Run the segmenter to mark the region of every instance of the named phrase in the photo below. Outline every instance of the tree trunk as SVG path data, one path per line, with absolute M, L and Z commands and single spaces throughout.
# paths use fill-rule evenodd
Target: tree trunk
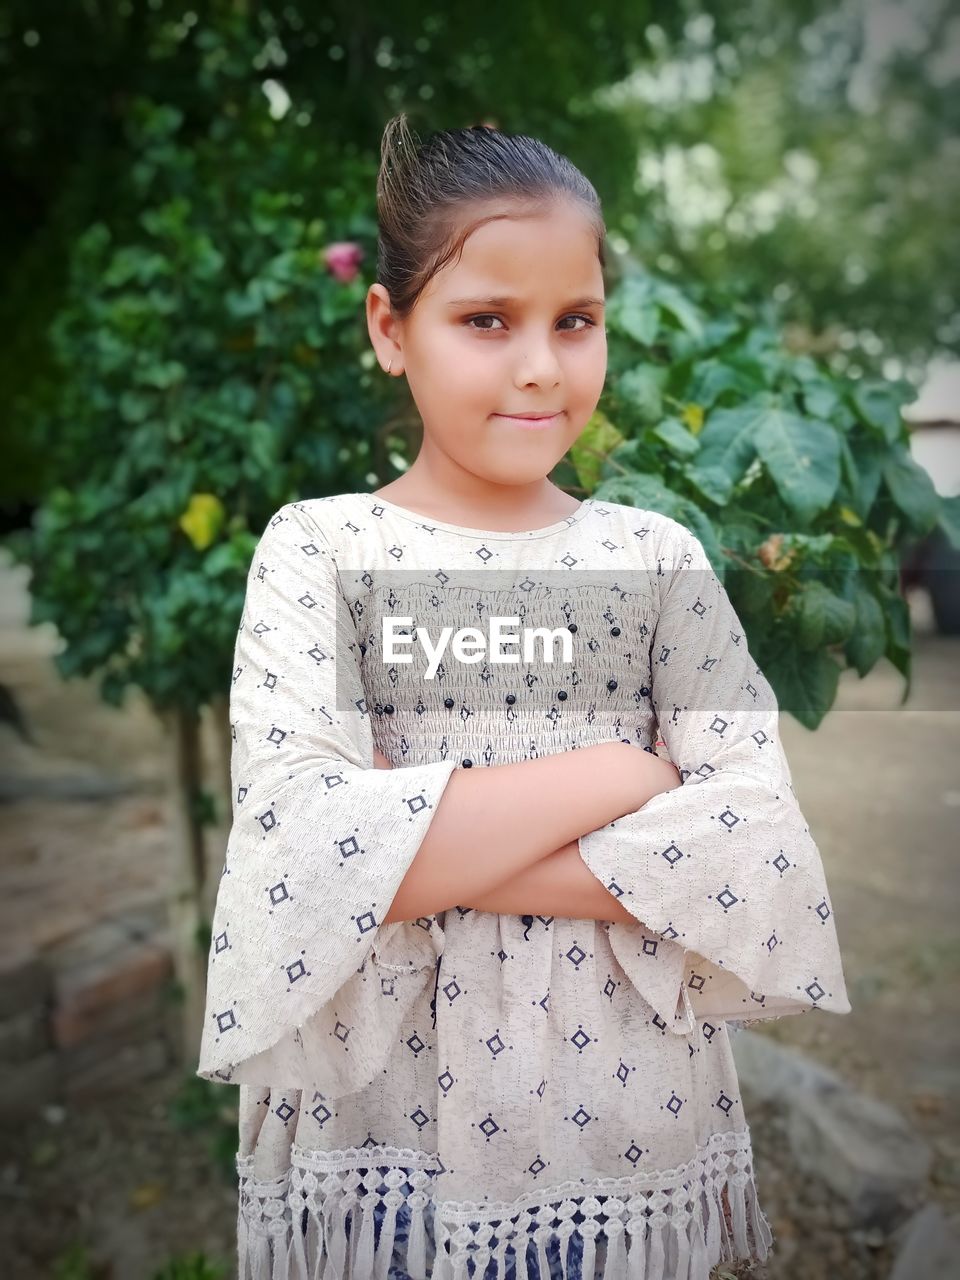
M 208 743 L 210 747 L 209 768 L 205 772 L 209 788 L 213 791 L 217 820 L 208 833 L 207 870 L 204 905 L 208 918 L 212 918 L 220 876 L 223 867 L 232 821 L 232 783 L 231 779 L 232 731 L 229 715 L 229 701 L 227 696 L 211 701 L 208 711 Z
M 171 827 L 175 835 L 169 906 L 175 972 L 182 989 L 182 1049 L 184 1066 L 195 1070 L 198 1060 L 204 1013 L 208 949 L 200 932 L 207 919 L 203 908 L 205 873 L 205 842 L 197 802 L 202 783 L 199 720 L 195 712 L 179 709 L 167 713 L 164 720 L 171 742 Z

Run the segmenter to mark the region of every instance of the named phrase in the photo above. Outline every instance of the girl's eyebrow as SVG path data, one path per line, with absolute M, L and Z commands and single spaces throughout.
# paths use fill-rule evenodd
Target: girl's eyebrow
M 461 298 L 450 301 L 447 305 L 451 308 L 467 306 L 488 306 L 503 307 L 518 304 L 519 300 L 515 298 L 504 296 L 492 296 L 480 298 Z M 595 306 L 601 308 L 605 305 L 602 299 L 586 296 L 572 301 L 567 304 L 570 308 Z

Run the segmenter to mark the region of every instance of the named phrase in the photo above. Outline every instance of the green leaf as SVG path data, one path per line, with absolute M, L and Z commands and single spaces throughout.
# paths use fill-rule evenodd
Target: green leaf
M 217 577 L 229 573 L 235 573 L 239 567 L 235 550 L 231 543 L 220 543 L 206 554 L 203 561 L 203 569 L 206 574 L 212 577 Z
M 699 362 L 690 383 L 684 392 L 684 397 L 706 409 L 712 408 L 723 395 L 730 394 L 740 400 L 746 399 L 763 390 L 765 385 L 762 366 L 753 359 L 731 357 L 722 359 L 714 358 Z
M 243 469 L 246 476 L 255 481 L 277 464 L 278 448 L 277 429 L 268 422 L 261 420 L 255 420 L 247 424 Z
M 570 450 L 570 458 L 581 484 L 589 491 L 593 490 L 599 480 L 605 459 L 616 452 L 624 442 L 623 436 L 605 414 L 596 409 Z
M 724 582 L 727 564 L 716 530 L 709 517 L 687 498 L 680 498 L 675 508 L 676 512 L 675 518 L 699 539 L 719 581 Z
M 660 476 L 653 474 L 633 474 L 604 480 L 593 495 L 598 499 L 621 503 L 643 510 L 655 511 L 679 522 L 699 539 L 719 579 L 723 580 L 725 560 L 716 532 L 710 520 L 694 503 L 665 486 Z
M 854 603 L 856 612 L 856 620 L 853 632 L 849 638 L 844 652 L 847 659 L 862 678 L 870 671 L 883 655 L 886 647 L 886 628 L 883 609 L 877 598 L 862 582 L 858 582 L 855 591 Z
M 614 390 L 618 398 L 624 401 L 638 421 L 644 423 L 652 423 L 659 420 L 663 411 L 661 388 L 665 375 L 665 370 L 661 367 L 650 364 L 639 364 L 628 370 L 616 381 Z
M 929 473 L 915 461 L 907 449 L 901 447 L 885 459 L 882 470 L 883 479 L 891 496 L 915 533 L 925 534 L 937 523 L 941 508 L 941 501 Z
M 704 331 L 704 322 L 700 313 L 688 296 L 675 286 L 665 281 L 658 281 L 654 291 L 654 296 L 662 311 L 666 312 L 676 323 L 683 330 L 694 339 L 701 339 Z
M 842 402 L 838 389 L 821 379 L 805 383 L 802 388 L 802 395 L 805 412 L 814 418 L 831 420 L 842 406 Z
M 118 401 L 121 417 L 126 421 L 132 424 L 138 424 L 144 421 L 155 406 L 156 398 L 129 390 L 122 393 Z
M 788 615 L 796 620 L 796 634 L 800 648 L 807 651 L 817 650 L 827 646 L 845 641 L 853 631 L 857 616 L 854 604 L 834 594 L 822 581 L 814 580 L 803 584 L 790 600 Z
M 678 420 L 674 418 L 666 418 L 653 429 L 653 435 L 662 440 L 673 453 L 682 458 L 688 458 L 699 452 L 700 447 L 699 440 Z
M 771 407 L 757 423 L 755 441 L 757 452 L 776 486 L 782 500 L 805 525 L 830 503 L 836 492 L 839 482 L 840 450 L 838 433 L 828 424 L 815 419 L 806 419 L 793 412 Z
M 942 499 L 940 512 L 937 523 L 946 535 L 951 546 L 955 549 L 960 550 L 960 495 L 955 495 Z
M 632 474 L 605 479 L 598 487 L 594 495 L 597 499 L 621 503 L 643 509 L 655 511 L 675 519 L 682 500 L 676 493 L 666 488 L 660 476 L 651 474 Z
M 160 207 L 144 211 L 140 216 L 141 225 L 151 234 L 161 239 L 166 238 L 177 240 L 186 229 L 192 208 L 190 200 L 179 194 Z
M 263 309 L 263 297 L 255 292 L 233 289 L 229 289 L 224 296 L 224 305 L 228 316 L 235 319 L 247 319 L 260 314 Z
M 140 146 L 167 140 L 173 137 L 183 123 L 184 115 L 180 109 L 171 105 L 158 105 L 143 99 L 138 99 L 128 119 L 128 127 Z
M 182 363 L 176 360 L 156 361 L 137 371 L 136 378 L 138 383 L 160 389 L 167 389 L 183 381 L 187 375 L 187 369 Z
M 767 397 L 756 399 L 736 408 L 722 408 L 711 411 L 698 437 L 700 444 L 697 467 L 700 472 L 716 467 L 725 473 L 733 485 L 740 481 L 756 454 L 755 437 L 771 406 Z
M 715 465 L 703 467 L 699 461 L 695 464 L 690 466 L 685 470 L 684 475 L 691 485 L 707 499 L 721 506 L 726 505 L 732 494 L 735 482 L 723 467 Z
M 660 326 L 659 308 L 653 298 L 651 284 L 644 276 L 627 275 L 609 301 L 607 313 L 608 326 L 617 329 L 644 347 L 652 345 L 656 339 Z
M 829 651 L 821 650 L 810 653 L 782 639 L 771 643 L 772 655 L 761 668 L 773 688 L 782 711 L 788 712 L 807 728 L 812 730 L 817 728 L 835 700 L 841 668 Z
M 226 257 L 213 244 L 208 236 L 203 236 L 198 238 L 192 257 L 192 270 L 199 280 L 207 281 L 213 279 L 221 273 L 226 263 Z
M 615 446 L 604 461 L 598 481 L 614 478 L 622 474 L 624 470 L 641 474 L 659 474 L 662 469 L 663 458 L 662 453 L 653 438 L 644 433 L 642 438 L 623 440 Z
M 911 645 L 912 629 L 908 605 L 898 587 L 881 583 L 879 589 L 881 597 L 884 602 L 883 608 L 889 637 L 894 646 L 902 650 L 910 651 Z
M 887 630 L 887 644 L 885 655 L 891 663 L 905 678 L 906 684 L 901 700 L 901 706 L 909 700 L 912 684 L 912 654 L 911 641 L 912 629 L 909 608 L 899 589 L 881 584 L 879 592 L 882 603 Z
M 759 569 L 755 570 L 735 565 L 727 574 L 726 584 L 731 600 L 739 616 L 759 618 L 771 612 L 776 575 Z
M 103 283 L 113 289 L 134 281 L 141 285 L 147 285 L 157 276 L 169 275 L 171 271 L 170 263 L 163 255 L 137 246 L 125 246 L 116 250 L 103 278 Z
M 875 501 L 881 481 L 883 465 L 888 453 L 888 447 L 878 440 L 860 435 L 852 439 L 840 434 L 841 468 L 848 489 L 850 504 L 861 519 L 865 522 Z
M 258 297 L 264 303 L 273 303 L 286 296 L 289 291 L 289 286 L 285 281 L 264 275 L 253 279 L 248 284 L 248 294 L 252 297 Z M 328 320 L 332 317 L 327 316 L 324 309 L 321 317 Z
M 863 381 L 855 385 L 852 395 L 853 405 L 863 421 L 879 433 L 890 444 L 896 443 L 905 429 L 899 406 L 903 401 L 901 396 L 897 394 L 894 384 L 874 381 Z

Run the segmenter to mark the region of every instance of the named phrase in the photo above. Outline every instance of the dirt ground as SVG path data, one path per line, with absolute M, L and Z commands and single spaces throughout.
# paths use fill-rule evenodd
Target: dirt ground
M 798 798 L 826 864 L 854 1012 L 843 1018 L 821 1013 L 763 1024 L 764 1033 L 802 1048 L 863 1090 L 898 1108 L 933 1145 L 936 1159 L 928 1195 L 954 1210 L 960 1203 L 960 1008 L 957 859 L 960 788 L 956 762 L 960 725 L 959 641 L 933 635 L 925 596 L 911 598 L 916 634 L 913 690 L 901 707 L 903 680 L 886 662 L 863 681 L 845 672 L 836 705 L 815 734 L 781 716 L 781 731 Z M 4 1280 L 152 1280 L 169 1256 L 203 1250 L 232 1276 L 236 1199 L 233 1184 L 213 1167 L 205 1133 L 179 1133 L 170 1126 L 168 1110 L 190 1068 L 80 1107 L 54 1108 L 4 1139 L 0 1165 L 0 1255 Z M 20 799 L 6 804 L 0 930 L 5 943 L 48 945 L 93 921 L 163 896 L 170 848 L 163 809 L 168 766 L 164 740 L 149 710 L 134 697 L 122 711 L 105 708 L 87 682 L 61 683 L 50 663 L 56 640 L 48 628 L 26 630 L 23 576 L 4 562 L 0 564 L 0 678 L 14 691 L 43 756 L 103 778 L 133 782 L 135 789 L 96 801 Z M 852 1232 L 841 1210 L 791 1168 L 778 1116 L 757 1110 L 752 1116 L 761 1196 L 778 1238 L 777 1252 L 768 1265 L 748 1272 L 759 1280 L 880 1280 L 888 1275 L 894 1247 L 888 1233 Z

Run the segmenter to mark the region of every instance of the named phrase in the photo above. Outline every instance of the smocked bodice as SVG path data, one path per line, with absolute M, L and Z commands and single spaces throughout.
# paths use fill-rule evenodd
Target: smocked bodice
M 354 579 L 350 602 L 355 623 L 361 674 L 376 745 L 395 763 L 457 758 L 489 766 L 614 740 L 649 746 L 655 738 L 656 720 L 651 700 L 649 592 L 612 588 L 609 578 L 595 573 L 591 582 L 553 581 L 543 574 L 469 574 L 470 585 L 456 585 L 465 573 L 400 574 L 387 570 L 387 581 Z M 452 652 L 452 636 L 467 627 L 476 629 L 489 645 L 476 662 L 460 661 Z M 411 662 L 385 660 L 383 619 L 408 619 L 413 623 L 394 623 L 397 635 L 413 637 L 413 642 L 397 647 Z M 492 660 L 493 618 L 519 620 L 503 627 L 518 639 L 502 649 L 521 660 L 509 663 Z M 427 631 L 431 647 L 437 647 L 443 628 L 450 628 L 451 639 L 428 679 L 429 656 L 414 635 L 417 627 Z M 532 634 L 538 628 L 553 634 L 546 646 Z M 534 646 L 524 662 L 525 632 Z M 564 661 L 563 632 L 567 638 L 569 661 Z M 542 655 L 553 651 L 552 665 Z

